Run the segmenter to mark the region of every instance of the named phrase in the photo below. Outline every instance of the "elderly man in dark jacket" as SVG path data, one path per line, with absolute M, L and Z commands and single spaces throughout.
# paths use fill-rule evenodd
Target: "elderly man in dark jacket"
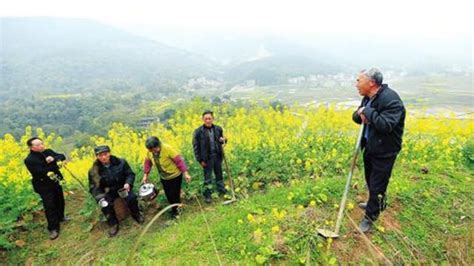
M 214 115 L 212 111 L 205 111 L 202 115 L 203 125 L 195 130 L 193 136 L 193 147 L 195 158 L 204 170 L 204 182 L 203 193 L 206 203 L 211 203 L 212 185 L 212 171 L 215 175 L 215 181 L 218 193 L 222 196 L 228 192 L 224 187 L 222 166 L 223 154 L 223 145 L 226 141 L 223 135 L 223 128 L 213 124 L 214 120 Z
M 58 162 L 66 160 L 65 156 L 50 149 L 46 149 L 41 139 L 37 137 L 32 137 L 27 142 L 30 152 L 24 162 L 32 177 L 33 190 L 40 195 L 43 203 L 48 224 L 49 236 L 51 240 L 55 239 L 59 236 L 60 222 L 70 220 L 64 214 L 65 205 L 63 191 L 58 181 L 64 179 L 59 169 Z
M 89 172 L 89 184 L 90 192 L 102 208 L 102 211 L 106 217 L 108 222 L 111 227 L 109 234 L 112 237 L 118 233 L 119 227 L 119 222 L 116 216 L 113 206 L 114 201 L 119 197 L 119 190 L 125 190 L 128 195 L 124 198 L 131 213 L 133 218 L 141 225 L 144 221 L 143 217 L 139 210 L 137 198 L 135 194 L 132 191 L 133 184 L 135 180 L 135 175 L 126 160 L 114 156 L 110 154 L 110 148 L 104 144 L 103 146 L 99 146 L 94 149 L 97 158 Z
M 394 164 L 397 156 L 401 148 L 405 117 L 406 113 L 404 105 L 399 95 L 385 84 L 382 84 L 383 78 L 382 74 L 378 69 L 362 70 L 357 79 L 357 86 L 359 93 L 363 98 L 361 104 L 353 114 L 353 121 L 359 124 L 364 124 L 364 129 L 362 141 L 365 175 L 365 177 L 369 192 L 369 197 L 368 202 L 359 204 L 360 208 L 365 209 L 365 216 L 359 226 L 362 232 L 366 232 L 370 230 L 373 222 L 377 219 L 379 215 L 386 207 L 386 191 Z

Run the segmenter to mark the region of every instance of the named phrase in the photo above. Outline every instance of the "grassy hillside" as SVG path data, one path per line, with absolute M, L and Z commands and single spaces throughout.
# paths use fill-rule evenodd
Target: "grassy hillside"
M 404 172 L 398 167 L 389 189 L 390 201 L 388 210 L 383 213 L 375 231 L 367 236 L 376 249 L 367 244 L 347 217 L 344 222 L 341 238 L 332 242 L 324 239 L 316 234 L 316 228 L 333 226 L 344 181 L 342 177 L 310 179 L 304 176 L 287 186 L 275 185 L 246 199 L 241 199 L 233 205 L 221 205 L 221 200 L 204 207 L 204 214 L 210 226 L 210 231 L 217 247 L 216 254 L 202 213 L 196 199 L 192 197 L 186 201 L 182 217 L 175 223 L 167 224 L 168 217 L 162 217 L 153 225 L 135 253 L 135 262 L 147 265 L 183 265 L 205 264 L 218 265 L 220 260 L 223 264 L 253 264 L 264 262 L 275 264 L 352 263 L 376 263 L 385 262 L 382 256 L 394 263 L 439 263 L 444 262 L 467 265 L 472 263 L 472 197 L 469 193 L 469 186 L 472 182 L 473 174 L 463 171 L 422 174 L 414 168 Z M 32 231 L 18 233 L 16 237 L 25 241 L 25 246 L 13 250 L 4 261 L 9 263 L 62 264 L 90 261 L 96 263 L 124 264 L 142 228 L 129 218 L 123 223 L 118 238 L 108 239 L 106 225 L 99 223 L 89 232 L 83 225 L 89 221 L 79 214 L 72 213 L 73 220 L 64 226 L 61 236 L 57 241 L 50 242 L 42 230 L 45 224 L 38 212 L 33 220 L 38 223 Z M 351 194 L 349 207 L 346 214 L 357 222 L 363 214 L 357 207 L 353 208 L 357 200 L 367 197 L 359 173 Z M 82 207 L 85 197 L 80 191 L 68 196 L 68 211 Z M 147 206 L 146 210 L 148 222 L 158 210 L 152 206 Z M 402 192 L 395 192 L 405 186 Z
M 351 111 L 322 107 L 315 109 L 306 109 L 298 106 L 276 108 L 251 104 L 210 106 L 207 102 L 193 101 L 176 105 L 176 112 L 166 124 L 157 124 L 145 131 L 138 131 L 119 124 L 114 125 L 106 137 L 91 137 L 91 143 L 111 145 L 113 153 L 128 160 L 137 175 L 136 186 L 140 183 L 142 174 L 141 167 L 145 154 L 144 143 L 146 136 L 157 135 L 180 150 L 188 163 L 194 180 L 185 188 L 183 216 L 175 223 L 170 223 L 167 216 L 160 217 L 147 233 L 133 259 L 137 263 L 146 265 L 159 264 L 285 264 L 388 263 L 433 263 L 472 264 L 473 197 L 471 191 L 474 174 L 474 149 L 472 117 L 462 119 L 408 116 L 403 149 L 398 158 L 388 192 L 389 208 L 382 215 L 375 229 L 367 238 L 357 232 L 351 220 L 358 222 L 362 215 L 356 204 L 366 199 L 366 192 L 359 160 L 340 239 L 333 241 L 325 240 L 316 235 L 316 228 L 333 227 L 349 164 L 349 160 L 356 136 L 357 127 L 350 119 Z M 59 240 L 48 241 L 39 198 L 31 191 L 30 176 L 21 163 L 25 155 L 24 140 L 34 133 L 28 128 L 21 141 L 6 134 L 0 141 L 0 210 L 3 214 L 0 218 L 1 263 L 67 264 L 84 262 L 125 264 L 143 227 L 136 224 L 130 219 L 124 220 L 118 238 L 110 239 L 107 235 L 107 228 L 96 206 L 66 171 L 66 210 L 74 219 L 64 226 Z M 193 159 L 190 143 L 193 129 L 200 125 L 200 110 L 211 108 L 217 113 L 217 123 L 224 127 L 224 133 L 229 139 L 227 151 L 239 201 L 232 205 L 222 207 L 221 200 L 216 198 L 213 204 L 203 206 L 203 213 L 198 203 L 202 178 L 201 170 Z M 93 158 L 92 147 L 86 146 L 71 152 L 68 169 L 84 181 Z M 45 135 L 41 130 L 35 133 L 43 136 L 49 146 L 61 151 L 61 138 L 55 135 Z M 148 222 L 158 210 L 154 204 L 144 206 Z M 157 203 L 162 207 L 166 205 L 161 194 Z

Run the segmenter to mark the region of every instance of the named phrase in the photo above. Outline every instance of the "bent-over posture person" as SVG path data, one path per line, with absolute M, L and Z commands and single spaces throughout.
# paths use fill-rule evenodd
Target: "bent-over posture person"
M 144 163 L 144 172 L 143 183 L 149 182 L 149 175 L 154 164 L 159 172 L 161 182 L 167 199 L 170 204 L 181 203 L 181 189 L 183 177 L 188 184 L 191 180 L 191 176 L 189 175 L 187 166 L 182 156 L 171 146 L 160 141 L 158 137 L 154 136 L 150 136 L 146 141 L 145 145 L 148 151 L 147 157 Z M 171 215 L 172 219 L 177 218 L 179 214 L 178 207 L 173 207 L 171 210 Z

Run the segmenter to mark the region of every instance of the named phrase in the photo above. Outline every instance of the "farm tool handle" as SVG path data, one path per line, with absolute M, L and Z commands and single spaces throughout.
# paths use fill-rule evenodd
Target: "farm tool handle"
M 73 172 L 67 168 L 65 164 L 63 164 L 62 167 L 77 181 L 83 189 L 87 191 L 87 188 L 81 180 L 76 176 L 75 176 Z
M 353 174 L 354 169 L 356 164 L 358 155 L 361 147 L 361 142 L 364 130 L 364 124 L 362 123 L 360 127 L 358 136 L 352 158 L 351 167 L 347 177 L 346 183 L 342 199 L 341 200 L 340 206 L 338 214 L 336 223 L 335 230 L 336 235 L 338 235 L 340 230 L 341 225 L 348 194 Z
M 224 163 L 226 170 L 227 173 L 229 178 L 231 189 L 232 196 L 232 200 L 234 200 L 236 199 L 234 189 L 233 180 L 231 176 L 230 168 L 224 151 L 224 147 L 225 145 L 222 146 L 222 151 Z

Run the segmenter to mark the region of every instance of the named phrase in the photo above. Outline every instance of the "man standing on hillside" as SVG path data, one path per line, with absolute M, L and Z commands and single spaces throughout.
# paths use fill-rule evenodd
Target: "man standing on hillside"
M 223 145 L 226 141 L 223 135 L 223 128 L 213 124 L 214 120 L 214 116 L 212 111 L 205 111 L 202 115 L 203 126 L 198 127 L 194 132 L 193 137 L 193 147 L 195 158 L 204 170 L 204 182 L 203 193 L 206 203 L 212 203 L 212 191 L 213 187 L 212 182 L 212 171 L 215 175 L 215 181 L 218 193 L 221 197 L 227 193 L 224 185 L 222 168 L 223 152 Z
M 353 114 L 352 120 L 359 124 L 364 124 L 364 128 L 362 142 L 365 177 L 369 193 L 369 198 L 367 203 L 360 203 L 359 207 L 365 210 L 365 215 L 359 226 L 362 232 L 368 232 L 372 225 L 379 215 L 386 207 L 386 191 L 394 164 L 397 156 L 401 149 L 405 117 L 406 113 L 404 105 L 398 94 L 387 86 L 387 84 L 382 84 L 383 80 L 383 74 L 377 69 L 374 68 L 362 71 L 358 74 L 356 87 L 363 98 L 361 104 Z
M 59 235 L 60 227 L 60 222 L 68 221 L 70 219 L 64 215 L 65 202 L 62 187 L 58 182 L 64 178 L 59 170 L 58 162 L 66 160 L 65 155 L 57 153 L 50 149 L 46 149 L 41 139 L 37 137 L 32 137 L 26 141 L 30 151 L 30 152 L 24 162 L 32 177 L 32 183 L 35 192 L 39 194 L 42 200 L 47 220 L 49 233 L 49 238 L 52 240 L 56 239 Z

